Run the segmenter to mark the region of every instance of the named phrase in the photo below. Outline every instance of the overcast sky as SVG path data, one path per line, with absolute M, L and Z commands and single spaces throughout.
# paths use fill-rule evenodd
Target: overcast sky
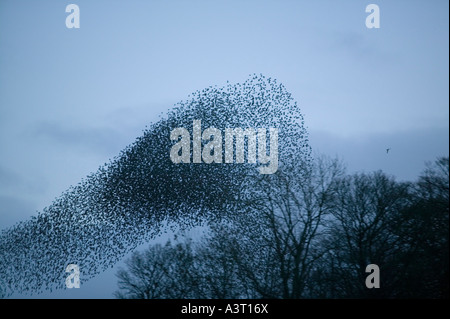
M 80 9 L 80 29 L 69 29 L 65 26 L 67 1 L 46 1 L 0 0 L 0 230 L 35 215 L 64 191 L 116 155 L 142 133 L 144 128 L 193 91 L 212 85 L 244 82 L 251 73 L 261 73 L 282 82 L 297 101 L 305 117 L 313 151 L 339 157 L 347 163 L 349 172 L 383 170 L 401 180 L 414 180 L 424 167 L 424 162 L 449 154 L 449 34 L 448 1 L 249 1 L 92 1 L 74 0 Z M 40 295 L 47 297 L 109 297 L 116 288 L 116 267 L 76 289 Z M 380 7 L 380 29 L 368 29 L 365 24 L 366 16 L 365 7 L 374 2 Z

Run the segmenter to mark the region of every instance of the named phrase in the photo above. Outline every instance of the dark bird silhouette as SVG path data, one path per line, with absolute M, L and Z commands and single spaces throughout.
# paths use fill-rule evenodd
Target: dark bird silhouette
M 387 148 L 386 151 L 387 155 L 391 149 L 392 148 Z

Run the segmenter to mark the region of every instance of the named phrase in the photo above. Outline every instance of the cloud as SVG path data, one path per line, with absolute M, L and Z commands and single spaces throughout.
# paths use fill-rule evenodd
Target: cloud
M 330 38 L 333 39 L 327 49 L 328 51 L 334 54 L 342 55 L 354 60 L 362 62 L 369 62 L 372 64 L 375 62 L 380 65 L 388 64 L 390 66 L 394 63 L 398 63 L 398 59 L 392 50 L 386 50 L 386 45 L 380 45 L 380 39 L 371 37 L 369 32 L 334 32 Z
M 13 196 L 8 196 L 0 195 L 0 229 L 4 229 L 13 225 L 18 222 L 29 218 L 30 216 L 35 215 L 36 209 L 35 205 L 31 202 L 20 198 L 20 199 Z
M 78 127 L 65 125 L 55 122 L 44 121 L 46 122 L 40 122 L 34 125 L 29 134 L 45 139 L 46 139 L 50 142 L 57 143 L 69 147 L 73 147 L 80 148 L 94 152 L 99 152 L 105 154 L 116 154 L 124 145 L 130 141 L 124 141 L 124 139 L 118 131 L 111 128 L 103 127 L 94 127 L 80 126 Z
M 16 185 L 21 182 L 21 177 L 18 175 L 8 170 L 1 166 L 0 167 L 0 189 L 4 187 L 10 187 L 14 185 Z

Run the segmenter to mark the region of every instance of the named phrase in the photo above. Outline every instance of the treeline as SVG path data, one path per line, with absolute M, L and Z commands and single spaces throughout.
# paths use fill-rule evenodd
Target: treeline
M 127 262 L 127 269 L 117 272 L 119 290 L 114 294 L 119 298 L 449 298 L 449 157 L 443 157 L 429 164 L 415 182 L 400 182 L 382 172 L 347 174 L 340 161 L 321 158 L 294 168 L 280 168 L 276 174 L 256 177 L 251 186 L 243 190 L 240 200 L 245 202 L 246 212 L 239 214 L 223 214 L 232 216 L 218 223 L 210 224 L 206 235 L 200 240 L 183 239 L 172 243 L 153 245 L 143 252 L 135 252 Z M 365 282 L 368 275 L 365 268 L 370 264 L 377 264 L 380 270 L 380 288 L 367 289 Z

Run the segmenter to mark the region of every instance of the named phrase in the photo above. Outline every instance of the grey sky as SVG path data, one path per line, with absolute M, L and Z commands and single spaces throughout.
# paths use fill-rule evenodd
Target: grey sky
M 194 91 L 212 85 L 242 82 L 252 73 L 262 73 L 283 83 L 301 106 L 310 133 L 311 145 L 315 151 L 342 158 L 348 165 L 349 171 L 382 169 L 402 180 L 413 180 L 424 167 L 424 162 L 449 153 L 449 66 L 448 1 L 131 1 L 41 1 L 1 0 L 0 8 L 0 230 L 27 218 L 51 203 L 59 194 L 117 154 L 140 134 L 147 124 L 158 120 L 158 115 Z M 114 269 L 85 284 L 76 292 L 61 292 L 44 295 L 52 297 L 63 296 L 110 297 L 115 287 Z M 367 29 L 365 7 L 371 3 L 379 4 L 381 14 L 381 29 Z M 81 29 L 67 29 L 65 6 L 71 2 L 80 6 Z

